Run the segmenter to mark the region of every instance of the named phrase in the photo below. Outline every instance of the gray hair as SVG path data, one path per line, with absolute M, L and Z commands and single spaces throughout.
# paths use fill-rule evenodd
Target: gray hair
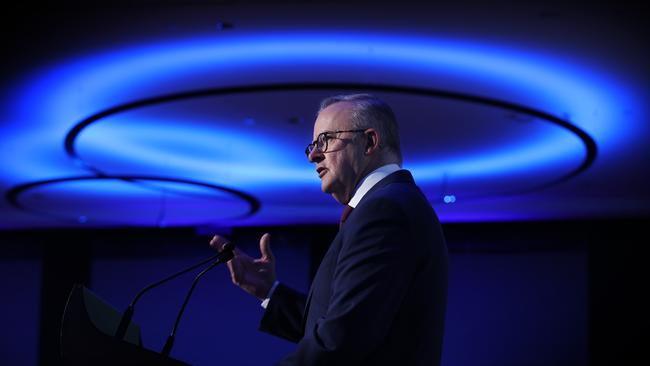
M 378 131 L 381 138 L 380 148 L 386 148 L 396 155 L 401 165 L 402 158 L 400 146 L 399 130 L 396 118 L 393 111 L 389 105 L 380 99 L 370 94 L 350 94 L 346 95 L 339 95 L 328 97 L 321 102 L 318 113 L 334 103 L 345 102 L 352 104 L 352 115 L 351 120 L 353 129 L 369 128 L 373 128 Z

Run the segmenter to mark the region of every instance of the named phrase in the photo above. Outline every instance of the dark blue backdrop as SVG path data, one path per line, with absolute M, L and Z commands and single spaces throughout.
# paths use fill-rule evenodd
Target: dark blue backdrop
M 447 366 L 474 365 L 586 365 L 588 361 L 588 250 L 574 238 L 553 241 L 544 238 L 512 239 L 505 227 L 483 240 L 454 233 L 472 231 L 470 224 L 463 229 L 447 227 L 450 251 L 449 297 L 443 363 Z M 197 287 L 178 330 L 172 355 L 195 365 L 269 365 L 293 349 L 293 344 L 256 331 L 263 310 L 258 301 L 232 285 L 225 266 L 209 273 Z M 169 236 L 163 231 L 152 234 L 89 234 L 91 266 L 89 287 L 104 299 L 122 310 L 139 289 L 175 271 L 212 254 L 207 245 L 208 237 Z M 1 259 L 0 276 L 3 280 L 0 290 L 5 296 L 2 323 L 10 330 L 2 333 L 1 364 L 37 365 L 42 309 L 40 293 L 42 252 L 36 245 L 22 247 L 20 256 L 11 251 L 12 243 L 6 242 L 1 249 L 7 254 Z M 187 275 L 149 293 L 139 303 L 133 319 L 141 325 L 144 345 L 160 352 L 193 276 Z M 272 246 L 279 263 L 278 274 L 281 280 L 298 289 L 307 290 L 314 261 L 318 257 L 313 238 L 306 230 L 274 229 Z M 257 255 L 256 231 L 237 233 L 239 247 Z M 325 230 L 323 235 L 333 232 Z

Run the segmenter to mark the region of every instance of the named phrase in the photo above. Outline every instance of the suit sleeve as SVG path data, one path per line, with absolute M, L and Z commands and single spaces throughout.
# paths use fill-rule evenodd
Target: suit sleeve
M 267 306 L 260 324 L 260 330 L 296 343 L 301 339 L 303 331 L 302 326 L 302 321 L 306 300 L 305 295 L 294 290 L 280 283 L 276 288 Z
M 336 263 L 332 283 L 332 294 L 326 314 L 317 320 L 315 328 L 305 330 L 305 334 L 298 344 L 296 351 L 280 362 L 280 365 L 352 365 L 360 363 L 376 350 L 386 338 L 415 272 L 415 246 L 410 236 L 409 225 L 406 214 L 397 203 L 385 199 L 366 202 L 346 223 L 344 241 Z

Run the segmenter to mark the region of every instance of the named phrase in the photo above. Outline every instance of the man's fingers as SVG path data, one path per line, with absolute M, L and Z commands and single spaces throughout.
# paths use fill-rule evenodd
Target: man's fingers
M 228 269 L 231 274 L 231 277 L 234 272 L 234 267 L 233 263 L 236 261 L 232 260 L 229 260 L 231 261 L 226 262 L 226 265 Z
M 254 266 L 257 260 L 252 258 L 244 252 L 237 248 L 233 248 L 233 258 L 225 263 L 230 273 L 231 279 L 234 284 L 245 289 L 246 291 L 247 271 L 253 271 L 255 267 Z M 215 235 L 210 242 L 210 246 L 214 249 L 220 252 L 225 248 L 223 247 L 231 241 L 219 235 Z M 264 246 L 263 253 L 263 258 L 273 258 L 273 255 L 270 251 L 269 237 L 267 233 L 261 240 L 260 247 Z
M 261 237 L 260 242 L 260 250 L 262 257 L 262 259 L 266 259 L 272 261 L 275 259 L 270 246 L 270 233 L 266 233 Z
M 230 272 L 232 282 L 238 286 L 241 282 L 241 264 L 239 261 L 235 260 L 231 260 L 226 263 L 228 268 Z
M 241 257 L 246 258 L 248 257 L 248 255 L 242 251 L 237 248 L 234 248 L 233 250 L 233 254 L 235 258 Z

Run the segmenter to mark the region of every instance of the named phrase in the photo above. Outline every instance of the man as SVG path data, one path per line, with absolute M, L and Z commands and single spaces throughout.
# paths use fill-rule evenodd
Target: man
M 261 259 L 254 259 L 239 250 L 228 264 L 233 282 L 262 301 L 266 309 L 259 329 L 298 343 L 296 350 L 281 361 L 280 365 L 440 365 L 447 292 L 447 250 L 439 222 L 427 199 L 415 184 L 410 173 L 400 168 L 401 156 L 397 123 L 390 106 L 367 93 L 331 97 L 323 101 L 314 126 L 313 141 L 306 149 L 307 157 L 315 166 L 324 192 L 346 207 L 344 222 L 319 267 L 307 297 L 277 282 L 275 276 L 275 260 L 270 248 L 270 237 L 266 233 L 260 240 Z M 210 244 L 218 250 L 227 240 L 216 235 Z

